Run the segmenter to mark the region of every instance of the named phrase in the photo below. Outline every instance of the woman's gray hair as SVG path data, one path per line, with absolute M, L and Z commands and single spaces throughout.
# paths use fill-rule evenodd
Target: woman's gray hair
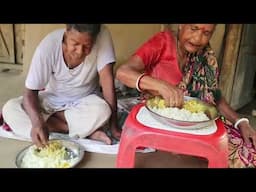
M 102 24 L 66 24 L 67 30 L 68 31 L 72 30 L 73 29 L 79 32 L 85 32 L 90 34 L 90 36 L 92 36 L 95 40 L 97 36 L 100 31 L 101 25 Z

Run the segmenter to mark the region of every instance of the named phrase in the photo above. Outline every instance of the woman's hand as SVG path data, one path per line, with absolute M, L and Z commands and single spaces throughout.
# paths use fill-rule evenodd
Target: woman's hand
M 172 107 L 181 107 L 183 104 L 184 100 L 183 91 L 175 86 L 169 84 L 169 83 L 162 81 L 161 82 L 159 86 L 159 91 L 158 91 L 160 95 L 164 98 L 165 102 L 166 105 Z
M 248 122 L 241 122 L 239 125 L 239 126 L 241 133 L 242 136 L 245 142 L 246 143 L 248 144 L 252 142 L 253 145 L 256 150 L 256 130 L 253 128 L 251 126 Z

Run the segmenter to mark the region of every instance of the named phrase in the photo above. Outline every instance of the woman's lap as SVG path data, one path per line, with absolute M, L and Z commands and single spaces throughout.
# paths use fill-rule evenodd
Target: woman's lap
M 246 144 L 243 139 L 239 130 L 238 130 L 232 125 L 228 123 L 225 123 L 225 127 L 227 131 L 228 135 L 229 143 L 228 148 L 229 146 L 229 167 L 232 168 L 241 168 L 256 167 L 256 151 L 252 144 Z

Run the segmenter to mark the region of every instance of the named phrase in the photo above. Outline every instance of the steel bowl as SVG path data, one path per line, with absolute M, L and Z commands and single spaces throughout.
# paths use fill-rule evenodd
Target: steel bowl
M 72 165 L 68 168 L 73 168 L 77 166 L 82 160 L 84 156 L 84 152 L 83 147 L 79 144 L 73 141 L 66 139 L 53 139 L 49 141 L 60 141 L 61 143 L 66 149 L 68 155 L 65 158 L 69 159 L 76 158 L 76 162 L 75 160 Z M 17 155 L 15 160 L 15 164 L 17 168 L 25 168 L 23 167 L 22 166 L 22 162 L 25 155 L 30 147 L 34 145 L 35 144 L 31 144 L 20 151 Z
M 151 110 L 151 108 L 148 101 L 146 101 L 145 107 L 150 113 L 152 117 L 156 120 L 160 122 L 171 126 L 176 128 L 183 129 L 201 129 L 206 127 L 212 125 L 213 121 L 215 121 L 219 116 L 218 112 L 215 106 L 209 104 L 200 100 L 197 98 L 192 97 L 184 96 L 184 101 L 192 100 L 196 100 L 205 105 L 207 109 L 206 109 L 204 113 L 208 116 L 209 120 L 203 121 L 184 121 L 166 117 L 159 114 Z

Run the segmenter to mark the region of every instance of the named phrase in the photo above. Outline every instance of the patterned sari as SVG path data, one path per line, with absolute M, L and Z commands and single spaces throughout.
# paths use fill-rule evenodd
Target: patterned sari
M 178 87 L 184 90 L 185 95 L 196 97 L 209 103 L 216 105 L 216 103 L 221 97 L 221 92 L 218 88 L 218 83 L 219 73 L 217 61 L 213 51 L 208 45 L 206 48 L 195 54 L 188 54 L 186 62 L 183 69 L 183 78 Z M 229 150 L 229 168 L 241 168 L 256 167 L 256 150 L 254 149 L 252 144 L 246 145 L 241 135 L 239 130 L 235 128 L 230 122 L 224 120 L 224 125 L 227 131 L 229 142 L 228 146 Z

